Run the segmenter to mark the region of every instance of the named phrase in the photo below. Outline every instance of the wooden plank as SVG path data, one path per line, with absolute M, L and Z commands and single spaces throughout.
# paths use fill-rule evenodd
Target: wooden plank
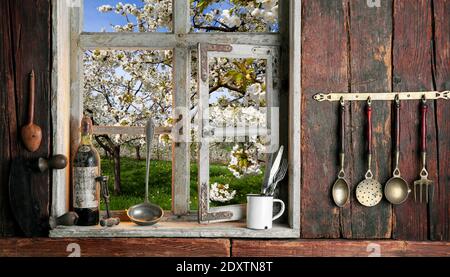
M 17 127 L 15 93 L 14 89 L 15 85 L 14 72 L 14 59 L 12 45 L 11 29 L 13 28 L 11 24 L 11 5 L 10 1 L 0 1 L 0 12 L 2 16 L 0 19 L 0 60 L 2 61 L 0 64 L 0 136 L 2 139 L 2 147 L 0 147 L 0 236 L 9 236 L 15 234 L 15 223 L 13 219 L 9 202 L 8 182 L 10 169 L 10 165 L 12 156 L 17 156 L 16 147 Z
M 393 49 L 393 91 L 401 91 L 432 90 L 431 55 L 432 22 L 430 1 L 426 0 L 415 1 L 397 0 L 394 4 L 394 26 Z M 401 118 L 402 129 L 401 134 L 401 156 L 400 160 L 402 177 L 413 187 L 413 181 L 418 179 L 421 166 L 419 144 L 420 139 L 419 124 L 421 118 L 420 113 L 420 101 L 405 101 L 402 103 Z M 414 202 L 412 193 L 406 203 L 394 207 L 394 216 L 393 237 L 397 239 L 424 240 L 428 238 L 427 204 Z M 429 101 L 427 146 L 428 150 L 428 163 L 429 179 L 437 181 L 436 127 L 433 118 L 435 111 L 433 102 Z
M 81 33 L 79 40 L 79 46 L 84 49 L 124 49 L 171 49 L 177 47 L 177 44 L 182 45 L 186 45 L 194 49 L 198 43 L 205 43 L 240 44 L 248 44 L 266 46 L 277 46 L 282 44 L 277 33 L 197 33 L 182 34 L 160 33 Z
M 87 239 L 77 239 L 73 238 L 65 239 L 25 239 L 16 238 L 12 239 L 0 239 L 0 257 L 66 257 L 73 253 L 73 247 L 79 247 L 81 257 L 117 257 L 121 256 L 134 257 L 164 257 L 168 256 L 183 257 L 225 257 L 230 256 L 230 241 L 226 239 L 193 239 L 141 238 Z
M 246 228 L 246 222 L 242 221 L 238 222 L 212 223 L 208 224 L 200 224 L 196 221 L 189 221 L 163 220 L 152 226 L 139 226 L 131 222 L 122 222 L 117 226 L 113 228 L 106 228 L 99 226 L 60 226 L 50 231 L 50 237 L 72 237 L 76 238 L 87 237 L 113 237 L 117 238 L 126 237 L 163 237 L 194 238 L 266 238 L 298 238 L 299 234 L 298 230 L 294 230 L 285 224 L 274 224 L 272 229 L 268 230 L 254 230 Z
M 80 1 L 79 5 L 71 7 L 70 12 L 71 27 L 70 32 L 71 45 L 70 50 L 71 50 L 70 55 L 71 55 L 70 62 L 70 82 L 71 86 L 70 97 L 71 95 L 70 104 L 70 161 L 72 161 L 80 142 L 80 126 L 83 113 L 83 89 L 84 85 L 83 70 L 83 51 L 78 46 L 79 35 L 83 28 L 83 1 Z M 63 200 L 59 199 L 57 203 L 62 206 L 57 209 L 63 209 L 68 206 L 72 208 L 72 183 L 70 179 L 69 197 Z M 72 171 L 70 175 L 72 177 Z
M 132 136 L 145 135 L 145 127 L 137 126 L 103 126 L 95 125 L 97 126 L 93 126 L 93 133 L 98 135 L 105 134 L 109 135 L 118 134 L 126 134 Z M 167 127 L 162 126 L 158 127 L 155 127 L 155 135 L 164 134 L 170 134 L 172 131 L 172 127 Z
M 300 148 L 301 144 L 301 61 L 301 45 L 302 39 L 301 28 L 302 24 L 301 20 L 302 8 L 300 1 L 290 0 L 290 18 L 289 29 L 290 33 L 289 38 L 290 42 L 289 49 L 290 54 L 289 81 L 289 151 L 288 155 L 289 159 L 289 200 L 288 204 L 289 212 L 289 223 L 292 228 L 296 229 L 300 229 L 300 219 L 301 193 L 300 195 L 301 152 Z
M 6 138 L 0 158 L 2 163 L 1 180 L 1 192 L 0 234 L 11 235 L 14 231 L 14 224 L 11 220 L 8 197 L 8 178 L 11 159 L 19 157 L 29 160 L 39 157 L 49 157 L 51 139 L 50 98 L 50 51 L 51 47 L 50 38 L 50 4 L 49 0 L 32 1 L 28 0 L 19 2 L 15 1 L 2 1 L 1 10 L 3 15 L 1 32 L 2 40 L 2 62 L 4 57 L 5 64 L 0 73 L 0 83 L 7 85 L 1 87 L 6 106 L 2 109 L 2 113 L 5 117 L 1 120 L 2 137 Z M 29 75 L 33 68 L 36 73 L 35 123 L 41 127 L 43 136 L 40 148 L 34 153 L 27 152 L 20 141 L 18 132 L 19 128 L 28 122 Z M 23 204 L 33 205 L 36 212 L 39 232 L 33 235 L 46 235 L 49 210 L 49 185 L 50 181 L 49 173 L 32 175 L 32 181 L 31 195 L 35 204 L 27 203 Z
M 190 9 L 191 9 L 189 0 L 177 0 L 179 1 L 174 1 L 173 6 L 173 10 L 172 10 L 174 22 L 174 34 L 178 35 L 183 34 L 187 34 L 189 33 L 191 28 L 190 17 Z
M 51 102 L 52 124 L 52 152 L 56 154 L 62 154 L 70 158 L 70 113 L 66 112 L 70 110 L 70 10 L 67 5 L 67 1 L 62 1 L 52 0 L 52 35 L 53 39 L 52 52 L 53 61 L 52 68 L 52 89 Z M 70 165 L 63 170 L 54 170 L 52 180 L 52 209 L 51 214 L 54 216 L 59 216 L 65 213 L 69 209 L 68 202 L 65 200 L 69 197 L 70 173 Z
M 188 214 L 190 207 L 190 142 L 190 117 L 187 111 L 190 106 L 191 70 L 191 53 L 189 49 L 181 44 L 177 44 L 174 50 L 174 77 L 173 81 L 174 87 L 173 103 L 174 111 L 173 117 L 181 128 L 175 128 L 174 132 L 172 147 L 172 209 L 174 213 L 179 215 Z M 189 17 L 190 11 L 190 1 L 185 0 L 175 1 L 173 6 L 174 26 L 174 33 L 178 36 L 189 33 L 190 27 Z
M 273 109 L 269 106 L 267 118 L 268 122 L 268 127 L 272 129 L 278 136 L 272 136 L 273 146 L 284 145 L 284 156 L 289 161 L 290 145 L 289 122 L 291 118 L 289 97 L 290 93 L 289 85 L 291 53 L 290 50 L 290 28 L 292 28 L 290 21 L 291 12 L 290 7 L 290 0 L 280 0 L 278 3 L 278 20 L 280 40 L 287 42 L 281 44 L 277 55 L 274 60 L 274 67 L 276 74 L 274 77 L 274 87 L 277 91 L 276 97 L 277 109 Z M 274 197 L 282 200 L 286 205 L 286 210 L 281 217 L 276 220 L 280 222 L 292 221 L 294 215 L 289 212 L 293 210 L 290 205 L 294 205 L 301 201 L 298 196 L 295 200 L 290 197 L 289 174 L 278 184 L 277 189 L 274 193 Z M 265 166 L 268 171 L 272 165 L 269 161 Z M 300 66 L 300 59 L 298 56 L 297 63 Z M 276 207 L 274 212 L 278 212 L 280 208 Z M 301 12 L 296 16 L 301 19 Z M 295 77 L 299 80 L 300 74 Z M 275 119 L 278 121 L 274 124 Z M 294 15 L 294 10 L 291 14 Z M 270 117 L 273 120 L 269 121 Z M 297 183 L 298 187 L 301 184 Z M 299 213 L 297 215 L 299 220 Z M 277 149 L 273 149 L 275 152 Z M 268 102 L 269 103 L 270 96 Z
M 19 2 L 13 1 L 16 15 L 13 19 L 13 23 L 12 36 L 14 40 L 15 58 L 16 99 L 18 104 L 17 109 L 19 127 L 25 125 L 28 121 L 27 117 L 29 93 L 29 74 L 33 68 L 36 74 L 35 124 L 39 125 L 42 129 L 42 140 L 40 148 L 35 153 L 28 153 L 20 144 L 20 157 L 30 160 L 40 157 L 49 157 L 51 150 L 52 137 L 51 128 L 51 115 L 50 111 L 51 107 L 51 79 L 50 75 L 51 55 L 51 7 L 50 0 L 44 0 L 34 1 L 29 0 Z M 48 225 L 50 193 L 50 171 L 42 174 L 33 174 L 31 181 L 32 186 L 31 191 L 34 201 L 32 205 L 36 212 L 39 232 L 32 234 L 42 236 L 47 235 L 48 231 Z
M 434 185 L 435 187 L 432 204 L 430 206 L 430 238 L 433 240 L 450 240 L 449 220 L 450 216 L 450 134 L 450 125 L 448 121 L 450 117 L 450 108 L 448 103 L 437 101 L 436 107 L 437 133 L 438 164 L 439 174 L 438 179 Z M 448 16 L 450 13 L 450 1 L 435 1 L 433 8 L 434 23 L 435 29 L 434 35 L 435 57 L 435 81 L 436 89 L 450 89 L 450 30 L 450 26 Z
M 350 85 L 352 93 L 373 91 L 378 92 L 391 91 L 391 71 L 392 63 L 391 59 L 392 21 L 392 0 L 381 1 L 381 7 L 368 8 L 366 1 L 350 1 L 347 12 L 349 47 L 350 54 L 349 58 L 350 64 Z M 352 193 L 350 205 L 343 209 L 342 217 L 344 238 L 390 238 L 392 230 L 392 216 L 391 205 L 384 200 L 374 207 L 364 207 L 357 201 L 354 193 Z M 391 166 L 391 102 L 378 101 L 372 103 L 373 141 L 373 152 L 371 169 L 374 175 L 374 179 L 383 184 L 390 178 L 392 170 Z M 367 123 L 365 112 L 367 102 L 352 102 L 350 115 L 348 119 L 348 130 L 352 130 L 351 133 L 348 162 L 352 164 L 349 174 L 349 180 L 353 192 L 358 184 L 363 179 L 367 169 Z
M 337 119 L 338 105 L 331 103 L 318 103 L 312 98 L 315 93 L 327 91 L 347 91 L 348 80 L 347 71 L 347 56 L 346 33 L 344 21 L 344 9 L 341 1 L 315 0 L 304 0 L 302 10 L 303 29 L 302 40 L 302 138 L 301 146 L 302 156 L 301 161 L 302 165 L 301 224 L 301 237 L 306 238 L 338 238 L 340 234 L 339 208 L 332 203 L 330 190 L 338 172 L 337 165 Z
M 376 256 L 387 257 L 414 257 L 418 256 L 435 257 L 450 257 L 450 242 L 424 242 L 404 241 L 382 240 L 361 240 L 357 241 L 347 240 L 274 240 L 269 241 L 255 240 L 232 240 L 232 257 L 301 257 L 305 256 L 322 257 L 361 257 Z

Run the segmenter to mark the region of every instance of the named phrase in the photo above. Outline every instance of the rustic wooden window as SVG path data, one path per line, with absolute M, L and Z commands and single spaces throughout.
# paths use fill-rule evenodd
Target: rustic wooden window
M 53 1 L 53 6 L 54 40 L 53 103 L 52 110 L 54 130 L 53 139 L 55 153 L 71 154 L 78 143 L 78 126 L 83 113 L 82 99 L 83 77 L 82 58 L 86 50 L 101 49 L 144 50 L 169 49 L 173 51 L 173 117 L 182 123 L 183 129 L 160 130 L 156 132 L 170 132 L 174 137 L 172 167 L 172 214 L 157 225 L 144 228 L 125 222 L 117 227 L 104 229 L 100 227 L 58 227 L 49 234 L 55 237 L 74 236 L 78 237 L 105 236 L 114 237 L 127 236 L 226 237 L 299 237 L 300 207 L 300 58 L 301 1 L 279 0 L 280 30 L 269 29 L 271 32 L 226 33 L 206 32 L 196 32 L 192 27 L 190 12 L 191 0 L 174 0 L 172 13 L 173 19 L 173 28 L 167 32 L 139 33 L 83 33 L 83 1 L 79 0 Z M 205 116 L 203 107 L 207 104 L 208 99 L 202 96 L 202 85 L 207 84 L 208 75 L 201 77 L 202 52 L 208 57 L 228 56 L 236 58 L 257 58 L 266 60 L 267 74 L 266 78 L 269 106 L 278 107 L 279 97 L 285 97 L 283 110 L 288 110 L 289 126 L 280 127 L 280 132 L 285 132 L 286 136 L 279 141 L 289 149 L 289 179 L 286 191 L 287 216 L 284 223 L 275 225 L 272 230 L 258 231 L 245 229 L 245 222 L 234 222 L 207 224 L 198 224 L 197 220 L 202 222 L 215 221 L 208 219 L 208 214 L 213 214 L 219 211 L 236 211 L 233 220 L 242 218 L 244 211 L 243 206 L 235 207 L 226 206 L 215 209 L 207 205 L 200 208 L 200 218 L 197 218 L 197 212 L 191 212 L 189 207 L 190 185 L 190 165 L 189 132 L 182 130 L 190 130 L 191 118 L 182 113 L 190 104 L 191 68 L 191 53 L 198 49 L 199 60 L 200 99 L 199 104 L 200 117 Z M 69 170 L 53 172 L 52 215 L 60 215 L 69 209 Z M 96 128 L 95 133 L 143 134 L 143 127 L 131 127 L 123 128 L 102 126 Z M 202 183 L 208 184 L 207 168 L 209 164 L 207 148 L 201 147 L 200 154 L 200 192 L 202 192 Z M 225 54 L 208 47 L 212 42 L 216 45 L 223 45 L 231 47 L 230 52 Z M 274 78 L 287 81 L 278 95 L 278 84 L 273 86 Z M 268 117 L 267 131 L 279 134 L 278 126 L 272 126 Z M 208 136 L 200 125 L 201 144 L 208 142 Z M 275 59 L 280 59 L 280 68 L 274 68 L 273 63 Z M 207 193 L 200 197 L 208 199 Z

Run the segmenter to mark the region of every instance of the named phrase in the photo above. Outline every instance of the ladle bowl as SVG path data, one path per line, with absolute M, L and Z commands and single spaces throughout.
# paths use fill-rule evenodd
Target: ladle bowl
M 341 178 L 338 178 L 335 182 L 332 188 L 332 196 L 335 203 L 338 207 L 343 207 L 348 201 L 350 197 L 350 191 L 349 186 L 345 179 Z
M 389 179 L 385 186 L 384 190 L 384 194 L 387 200 L 391 203 L 395 205 L 397 205 L 401 204 L 406 201 L 411 190 L 410 189 L 408 184 L 404 179 L 400 177 L 400 174 L 396 175 L 395 172 L 393 177 Z
M 164 213 L 161 207 L 154 204 L 143 202 L 145 203 L 138 204 L 131 207 L 127 210 L 127 214 L 131 221 L 138 225 L 147 226 L 152 225 L 156 223 L 163 217 Z

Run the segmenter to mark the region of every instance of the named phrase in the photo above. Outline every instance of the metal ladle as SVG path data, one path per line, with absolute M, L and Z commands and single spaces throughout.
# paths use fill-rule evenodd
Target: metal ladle
M 340 104 L 340 137 L 341 141 L 339 157 L 340 161 L 340 170 L 338 174 L 337 179 L 333 185 L 332 190 L 332 196 L 335 203 L 338 207 L 342 207 L 348 202 L 350 195 L 350 190 L 349 185 L 345 178 L 344 164 L 345 154 L 345 104 L 342 97 L 341 99 Z
M 152 140 L 154 132 L 154 125 L 152 119 L 148 119 L 146 126 L 146 141 L 147 145 L 146 150 L 147 150 L 146 157 L 146 164 L 145 199 L 144 203 L 136 205 L 131 207 L 127 210 L 127 214 L 131 221 L 136 224 L 145 226 L 152 225 L 158 222 L 162 218 L 164 213 L 161 207 L 157 205 L 150 203 L 148 199 L 148 188 L 150 165 L 150 157 Z
M 410 189 L 408 184 L 401 176 L 399 168 L 400 146 L 400 105 L 399 96 L 396 94 L 395 103 L 395 146 L 394 150 L 395 154 L 395 168 L 393 172 L 393 177 L 390 178 L 386 184 L 384 189 L 384 193 L 387 200 L 391 203 L 397 205 L 403 203 L 407 198 L 411 190 Z

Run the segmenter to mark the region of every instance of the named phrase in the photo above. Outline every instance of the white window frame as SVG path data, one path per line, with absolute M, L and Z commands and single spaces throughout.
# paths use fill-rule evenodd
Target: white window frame
M 220 44 L 244 44 L 258 46 L 279 46 L 283 43 L 279 34 L 271 33 L 190 33 L 190 0 L 173 0 L 173 33 L 82 33 L 82 0 L 52 0 L 53 12 L 53 50 L 52 95 L 53 152 L 70 157 L 79 142 L 78 129 L 82 114 L 82 91 L 83 84 L 82 57 L 85 49 L 142 49 L 146 50 L 163 49 L 173 49 L 174 53 L 174 95 L 174 107 L 186 107 L 189 102 L 190 77 L 190 52 L 200 43 L 214 42 Z M 245 224 L 204 227 L 193 225 L 184 226 L 180 223 L 180 231 L 167 230 L 162 227 L 158 231 L 148 229 L 120 228 L 100 231 L 83 227 L 62 228 L 52 231 L 50 235 L 56 237 L 75 236 L 79 237 L 86 236 L 128 236 L 233 237 L 300 237 L 300 145 L 301 85 L 301 0 L 280 0 L 280 11 L 289 15 L 289 148 L 289 169 L 288 226 L 262 232 L 245 229 Z M 173 134 L 184 138 L 174 146 L 173 173 L 173 198 L 172 210 L 175 215 L 185 215 L 189 213 L 189 188 L 190 190 L 188 132 Z M 70 165 L 64 170 L 53 172 L 52 199 L 51 215 L 56 216 L 62 215 L 69 210 Z M 98 132 L 111 133 L 124 131 L 99 127 Z M 184 121 L 184 128 L 189 127 L 189 117 L 180 117 L 175 113 L 175 117 Z M 130 132 L 137 134 L 143 133 L 142 128 L 132 128 Z M 168 130 L 157 130 L 162 133 Z M 185 228 L 190 228 L 189 233 Z

